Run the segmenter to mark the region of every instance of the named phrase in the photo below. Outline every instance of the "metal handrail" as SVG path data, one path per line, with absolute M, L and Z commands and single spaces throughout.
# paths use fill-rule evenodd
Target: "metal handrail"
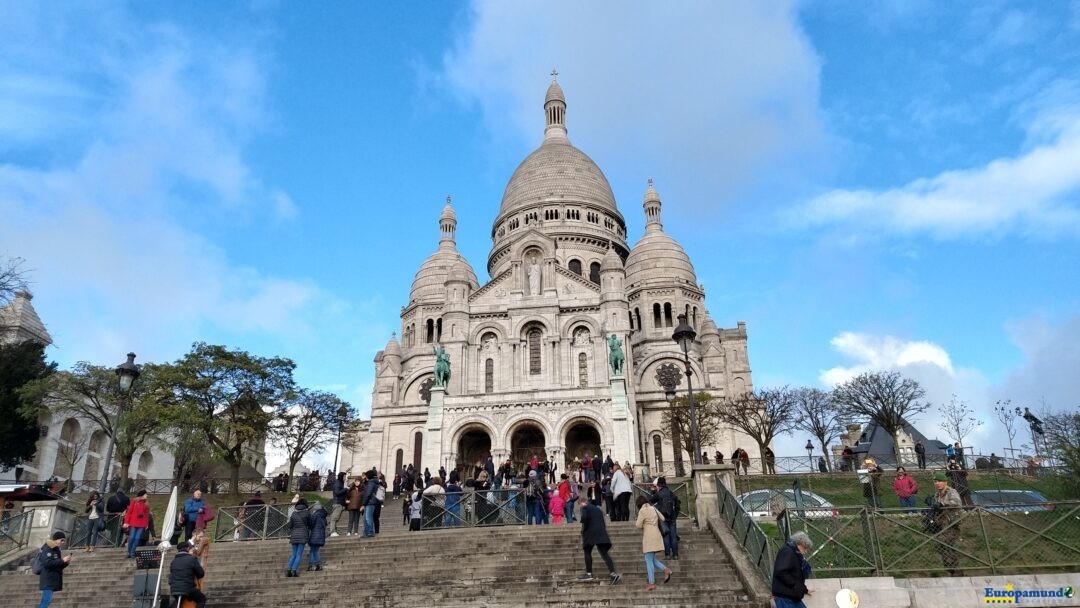
M 695 517 L 695 502 L 693 494 L 693 486 L 688 482 L 676 482 L 672 483 L 668 483 L 667 487 L 679 498 L 679 509 L 678 518 L 689 518 L 691 519 Z M 650 500 L 653 495 L 651 484 L 639 483 L 633 485 L 633 497 L 636 502 L 636 497 L 643 496 Z
M 92 530 L 91 526 L 95 525 L 99 526 L 95 546 L 102 547 L 118 547 L 122 545 L 123 536 L 122 523 L 122 514 L 107 513 L 94 520 L 89 519 L 88 515 L 77 515 L 74 519 L 73 528 L 68 539 L 68 547 L 73 548 L 88 547 Z
M 718 507 L 720 518 L 731 530 L 740 546 L 746 551 L 755 568 L 767 583 L 771 581 L 775 557 L 775 550 L 768 536 L 755 521 L 723 483 L 721 477 L 717 476 L 716 482 Z
M 524 488 L 505 488 L 497 490 L 452 492 L 444 494 L 422 495 L 421 514 L 421 530 L 451 527 L 484 527 L 514 525 L 523 525 L 527 523 L 526 498 Z
M 35 509 L 26 509 L 21 512 L 0 521 L 0 559 L 27 546 Z
M 217 509 L 216 522 L 213 538 L 215 542 L 276 539 L 289 537 L 288 525 L 291 507 L 259 505 L 232 507 L 222 507 Z

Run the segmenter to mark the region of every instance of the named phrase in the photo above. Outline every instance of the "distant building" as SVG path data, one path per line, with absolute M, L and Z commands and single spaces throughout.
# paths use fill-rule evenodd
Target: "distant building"
M 894 464 L 896 459 L 895 455 L 899 453 L 901 463 L 907 466 L 915 465 L 917 461 L 914 447 L 919 440 L 923 443 L 928 463 L 940 462 L 944 456 L 944 451 L 947 446 L 946 442 L 928 438 L 909 422 L 905 420 L 902 430 L 894 438 L 875 422 L 871 421 L 864 427 L 857 424 L 847 425 L 848 432 L 840 436 L 840 445 L 832 447 L 834 458 L 838 461 L 843 450 L 848 447 L 852 448 L 859 464 L 867 457 L 871 457 L 880 463 Z

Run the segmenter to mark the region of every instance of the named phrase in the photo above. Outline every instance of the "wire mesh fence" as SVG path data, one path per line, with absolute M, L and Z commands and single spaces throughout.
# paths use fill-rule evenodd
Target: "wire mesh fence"
M 686 482 L 676 482 L 672 483 L 668 483 L 667 487 L 675 494 L 679 501 L 679 507 L 678 518 L 693 518 L 695 515 L 694 511 L 695 507 L 694 492 L 693 484 Z M 631 502 L 636 502 L 636 498 L 640 496 L 651 499 L 653 495 L 652 484 L 633 484 L 633 498 Z
M 222 507 L 217 510 L 213 538 L 215 542 L 230 541 L 263 540 L 285 538 L 289 535 L 288 523 L 290 514 L 289 508 L 263 504 L 237 507 Z
M 526 524 L 529 519 L 527 498 L 523 489 L 519 488 L 441 494 L 427 494 L 422 496 L 421 513 L 421 530 L 440 528 L 459 527 L 478 527 L 516 525 Z
M 86 515 L 79 515 L 74 518 L 74 524 L 68 539 L 68 546 L 72 548 L 81 548 L 90 546 L 99 547 L 118 547 L 122 545 L 124 533 L 122 527 L 122 514 L 106 514 L 95 519 L 91 519 Z
M 1000 504 L 953 509 L 909 508 L 872 509 L 868 507 L 840 507 L 825 515 L 785 510 L 781 516 L 779 530 L 782 537 L 797 531 L 806 532 L 815 543 L 808 558 L 816 577 L 974 575 L 1016 574 L 1028 572 L 1074 571 L 1080 564 L 1080 501 L 1060 501 L 1033 505 L 1028 503 Z

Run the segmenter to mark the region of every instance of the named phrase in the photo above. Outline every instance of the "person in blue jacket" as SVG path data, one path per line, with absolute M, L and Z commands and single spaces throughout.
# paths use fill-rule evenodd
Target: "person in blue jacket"
M 185 540 L 190 541 L 193 535 L 198 517 L 203 511 L 206 505 L 202 497 L 202 491 L 197 489 L 193 493 L 192 497 L 184 501 L 183 506 L 184 524 Z

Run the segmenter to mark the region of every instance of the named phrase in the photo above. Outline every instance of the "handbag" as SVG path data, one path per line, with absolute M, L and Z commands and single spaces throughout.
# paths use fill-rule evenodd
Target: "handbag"
M 658 528 L 660 529 L 661 536 L 665 536 L 669 534 L 669 528 L 663 515 L 659 510 L 654 507 L 650 507 L 655 511 L 657 515 Z

